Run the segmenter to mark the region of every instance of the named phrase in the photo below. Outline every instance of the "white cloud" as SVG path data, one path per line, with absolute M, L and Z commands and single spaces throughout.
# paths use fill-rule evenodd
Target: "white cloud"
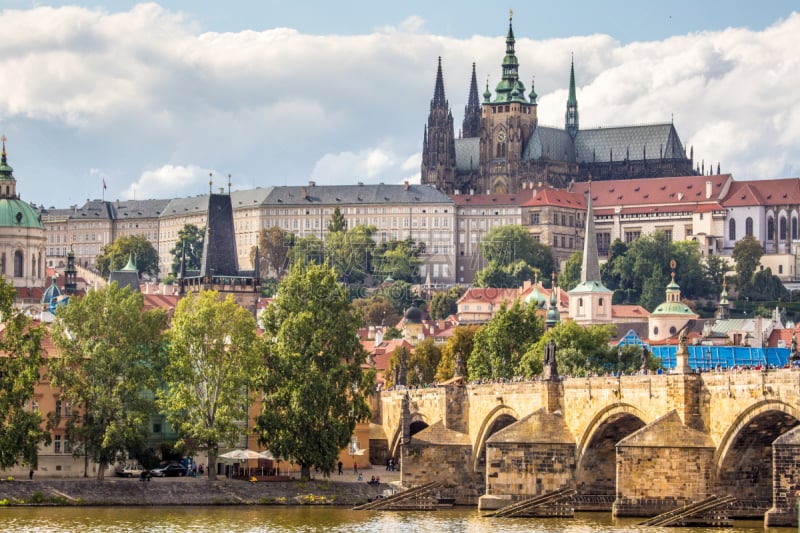
M 99 190 L 96 183 L 75 181 L 88 168 L 101 169 L 110 189 L 137 198 L 203 193 L 208 169 L 221 169 L 249 185 L 296 184 L 311 178 L 322 184 L 418 180 L 422 136 L 433 91 L 437 57 L 442 56 L 446 91 L 459 133 L 473 61 L 477 64 L 479 93 L 498 84 L 505 47 L 505 25 L 488 22 L 485 31 L 496 36 L 459 39 L 429 34 L 418 16 L 366 35 L 308 35 L 287 27 L 234 33 L 198 33 L 192 22 L 155 4 L 142 4 L 119 13 L 76 7 L 0 11 L 0 69 L 4 74 L 0 103 L 0 128 L 9 138 L 9 158 L 18 175 L 37 179 L 36 187 L 21 182 L 22 193 L 33 201 L 57 206 L 80 201 Z M 537 41 L 527 38 L 537 30 L 515 25 L 521 78 L 528 89 L 535 75 L 540 124 L 563 125 L 570 56 L 574 52 L 581 124 L 586 127 L 674 121 L 685 145 L 694 146 L 696 160 L 717 163 L 739 178 L 766 178 L 800 174 L 800 102 L 795 93 L 800 81 L 800 57 L 795 53 L 800 17 L 797 13 L 764 30 L 728 29 L 623 45 L 604 34 Z M 62 182 L 73 183 L 64 197 Z
M 128 186 L 121 194 L 123 199 L 172 198 L 196 194 L 200 191 L 207 192 L 210 170 L 193 165 L 185 166 L 165 165 L 159 168 L 143 172 L 138 180 Z M 218 182 L 222 182 L 226 180 L 217 173 L 212 173 Z

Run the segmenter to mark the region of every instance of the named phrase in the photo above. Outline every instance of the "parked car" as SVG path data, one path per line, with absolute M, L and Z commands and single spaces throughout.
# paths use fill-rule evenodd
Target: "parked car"
M 131 463 L 129 464 L 124 464 L 118 465 L 115 471 L 116 475 L 130 478 L 135 476 L 138 477 L 145 470 L 140 464 L 136 463 Z
M 173 463 L 162 467 L 151 470 L 150 473 L 152 476 L 159 477 L 182 477 L 186 475 L 186 469 L 182 465 Z

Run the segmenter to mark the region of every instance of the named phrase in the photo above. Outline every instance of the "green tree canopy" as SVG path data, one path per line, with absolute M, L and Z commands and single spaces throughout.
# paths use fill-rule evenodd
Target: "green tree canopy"
M 749 298 L 752 301 L 768 301 L 787 300 L 789 296 L 789 292 L 778 277 L 774 275 L 769 267 L 755 273 L 752 277 L 752 281 L 740 291 L 739 297 Z
M 256 322 L 251 313 L 239 306 L 230 294 L 223 300 L 216 291 L 204 291 L 196 295 L 190 294 L 179 301 L 175 310 L 169 335 L 169 362 L 165 371 L 165 386 L 159 393 L 158 405 L 167 415 L 168 420 L 181 436 L 180 444 L 189 442 L 208 452 L 209 464 L 215 465 L 220 444 L 234 444 L 244 431 L 240 421 L 247 419 L 249 406 L 253 398 L 250 391 L 260 368 L 261 356 L 256 334 Z M 215 468 L 208 468 L 208 475 L 211 480 L 217 479 Z
M 602 373 L 615 369 L 616 359 L 616 352 L 609 347 L 609 342 L 616 330 L 616 326 L 608 324 L 602 325 L 594 325 L 585 327 L 574 322 L 567 322 L 558 324 L 544 333 L 538 341 L 528 350 L 523 359 L 525 367 L 529 375 L 541 373 L 544 347 L 552 339 L 557 347 L 557 360 L 559 373 L 563 375 L 584 376 L 588 373 Z
M 732 253 L 732 257 L 735 263 L 735 268 L 737 275 L 737 283 L 740 291 L 744 290 L 750 283 L 763 255 L 763 250 L 760 242 L 753 236 L 749 235 L 742 238 L 735 243 Z
M 79 454 L 82 448 L 86 455 L 99 464 L 97 479 L 102 480 L 107 466 L 126 450 L 141 448 L 149 435 L 149 417 L 154 411 L 154 403 L 149 394 L 143 394 L 144 390 L 155 391 L 159 383 L 159 373 L 164 363 L 162 332 L 168 323 L 166 313 L 161 309 L 144 310 L 144 299 L 141 293 L 119 288 L 115 282 L 100 290 L 92 290 L 81 298 L 71 298 L 66 306 L 59 308 L 51 330 L 52 338 L 60 357 L 50 359 L 50 372 L 53 386 L 61 388 L 63 398 L 81 411 L 80 421 L 68 428 L 74 444 L 73 452 Z
M 516 299 L 511 307 L 501 307 L 488 323 L 483 326 L 475 333 L 473 350 L 468 361 L 469 380 L 486 379 L 509 379 L 515 376 L 528 375 L 528 368 L 521 366 L 521 359 L 531 345 L 538 341 L 544 330 L 544 322 L 536 316 L 534 306 L 524 306 Z
M 336 206 L 333 211 L 331 219 L 328 225 L 328 233 L 334 233 L 345 232 L 347 229 L 347 222 L 338 206 Z
M 288 254 L 288 261 L 291 266 L 297 264 L 302 265 L 315 264 L 320 265 L 324 263 L 325 259 L 325 254 L 323 242 L 317 237 L 313 235 L 308 235 L 304 237 L 290 238 L 291 245 Z
M 406 356 L 406 384 L 418 386 L 435 382 L 436 373 L 441 359 L 441 351 L 434 343 L 433 338 L 426 338 L 415 346 L 412 350 L 408 350 Z M 385 374 L 386 383 L 388 387 L 394 386 L 394 376 L 395 368 L 400 368 L 402 347 L 398 347 L 392 352 Z
M 435 320 L 444 319 L 453 314 L 457 313 L 457 301 L 464 294 L 464 290 L 461 286 L 457 285 L 443 291 L 436 292 L 431 299 L 430 310 L 431 318 Z
M 255 429 L 260 439 L 277 457 L 292 458 L 301 465 L 301 476 L 308 479 L 312 464 L 329 473 L 333 468 L 340 450 L 348 444 L 356 424 L 369 419 L 370 411 L 366 398 L 375 389 L 374 372 L 362 372 L 365 355 L 357 336 L 360 320 L 349 301 L 346 289 L 338 282 L 336 272 L 327 265 L 308 265 L 304 268 L 295 263 L 283 280 L 276 299 L 263 315 L 265 347 L 265 369 L 263 377 L 263 411 L 257 420 Z
M 576 251 L 571 254 L 558 278 L 558 284 L 564 291 L 569 291 L 576 287 L 580 281 L 581 277 L 582 259 L 582 251 Z
M 201 228 L 193 224 L 187 224 L 178 231 L 178 239 L 174 246 L 170 251 L 172 258 L 171 273 L 176 276 L 180 270 L 181 261 L 185 249 L 186 267 L 187 270 L 200 270 L 201 266 L 205 232 L 205 228 Z
M 456 374 L 457 366 L 460 366 L 460 375 L 466 378 L 468 374 L 466 366 L 474 346 L 474 337 L 477 330 L 477 326 L 459 326 L 454 330 L 453 334 L 448 340 L 443 348 L 440 362 L 436 372 L 436 381 L 446 381 L 453 378 Z
M 366 326 L 380 326 L 385 322 L 387 326 L 393 326 L 399 322 L 401 316 L 396 310 L 392 302 L 379 293 L 369 298 L 366 298 L 353 300 L 353 305 L 356 310 L 360 312 Z
M 294 236 L 286 231 L 276 226 L 272 226 L 259 232 L 258 244 L 260 263 L 259 268 L 262 278 L 266 278 L 273 272 L 277 279 L 280 279 L 287 266 L 287 262 L 290 248 L 293 244 Z M 255 262 L 255 246 L 251 251 L 251 264 Z
M 158 254 L 153 245 L 143 235 L 129 235 L 117 238 L 113 243 L 105 245 L 102 249 L 96 260 L 97 267 L 103 277 L 108 277 L 111 270 L 119 270 L 126 266 L 130 258 L 133 258 L 138 272 L 144 275 L 155 276 L 159 273 L 158 260 Z
M 481 254 L 490 262 L 495 261 L 499 266 L 504 267 L 522 261 L 530 267 L 540 272 L 543 279 L 549 279 L 555 268 L 555 259 L 551 248 L 547 245 L 536 241 L 533 237 L 524 227 L 517 225 L 507 225 L 505 226 L 496 226 L 487 232 L 481 240 L 480 247 Z
M 0 359 L 0 438 L 0 468 L 9 468 L 21 462 L 35 468 L 38 463 L 38 444 L 48 441 L 46 434 L 41 428 L 42 419 L 39 412 L 26 407 L 26 403 L 34 397 L 34 389 L 40 379 L 40 367 L 43 362 L 41 346 L 42 328 L 31 326 L 31 320 L 14 305 L 16 289 L 0 277 L 0 320 L 2 320 L 3 332 L 0 338 L 0 351 L 3 355 Z
M 419 266 L 423 263 L 419 257 L 425 250 L 424 244 L 418 244 L 410 240 L 394 240 L 380 243 L 374 248 L 373 273 L 382 281 L 388 278 L 405 281 L 412 284 L 420 283 L 422 281 L 419 275 Z

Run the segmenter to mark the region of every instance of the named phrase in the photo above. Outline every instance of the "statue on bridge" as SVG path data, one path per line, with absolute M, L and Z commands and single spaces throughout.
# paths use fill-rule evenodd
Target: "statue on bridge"
M 405 387 L 407 384 L 407 364 L 406 351 L 405 346 L 402 346 L 401 349 L 399 371 L 399 375 L 396 381 L 396 385 L 401 385 Z
M 557 367 L 556 352 L 556 344 L 552 338 L 544 347 L 543 371 L 542 375 L 542 379 L 546 381 L 557 381 L 559 378 Z

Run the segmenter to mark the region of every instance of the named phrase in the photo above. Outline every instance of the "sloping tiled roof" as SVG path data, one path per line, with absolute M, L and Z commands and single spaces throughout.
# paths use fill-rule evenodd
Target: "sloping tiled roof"
M 660 124 L 588 129 L 579 130 L 575 139 L 576 160 L 580 163 L 609 162 L 613 156 L 613 161 L 634 160 L 657 160 L 663 157 L 667 159 L 686 158 L 685 152 L 673 124 Z
M 411 184 L 406 185 L 384 184 L 364 184 L 355 185 L 310 186 L 306 187 L 292 186 L 274 187 L 264 201 L 263 205 L 280 206 L 304 206 L 318 204 L 335 205 L 384 204 L 389 205 L 427 203 L 452 204 L 453 202 L 448 196 L 429 185 Z
M 457 304 L 474 302 L 500 304 L 507 301 L 509 307 L 519 296 L 519 291 L 515 288 L 478 288 L 474 287 L 469 289 L 458 299 Z
M 456 165 L 457 171 L 477 171 L 480 164 L 480 137 L 471 137 L 467 138 L 455 139 Z
M 593 203 L 595 208 L 626 206 L 645 206 L 673 204 L 686 207 L 691 205 L 693 210 L 699 204 L 718 205 L 720 200 L 732 178 L 729 173 L 711 176 L 690 176 L 621 180 L 596 181 L 592 182 Z M 583 194 L 588 190 L 589 185 L 586 181 L 572 184 L 571 191 Z M 707 196 L 706 183 L 711 181 L 711 195 Z
M 157 218 L 170 202 L 170 200 L 147 199 L 149 200 L 128 200 L 121 202 L 112 202 L 111 207 L 114 214 L 114 218 L 120 220 L 142 218 Z
M 451 200 L 458 206 L 477 206 L 488 207 L 501 205 L 506 206 L 518 206 L 529 200 L 534 190 L 529 189 L 527 190 L 522 190 L 515 194 L 458 194 L 448 195 Z
M 523 159 L 537 160 L 541 158 L 562 161 L 566 161 L 571 163 L 575 163 L 575 149 L 572 139 L 569 135 L 566 130 L 557 128 L 543 126 L 539 126 L 534 131 L 523 152 Z
M 612 307 L 612 318 L 639 318 L 646 319 L 651 315 L 644 307 L 637 305 L 628 305 L 614 304 Z
M 786 179 L 775 179 L 732 182 L 728 193 L 721 203 L 726 207 L 749 206 L 764 206 L 790 204 L 797 205 L 800 201 L 800 178 L 790 178 Z
M 530 200 L 529 200 L 522 205 L 526 207 L 539 206 L 547 206 L 568 207 L 585 210 L 586 208 L 585 194 L 556 188 L 548 187 L 533 189 L 534 193 Z

